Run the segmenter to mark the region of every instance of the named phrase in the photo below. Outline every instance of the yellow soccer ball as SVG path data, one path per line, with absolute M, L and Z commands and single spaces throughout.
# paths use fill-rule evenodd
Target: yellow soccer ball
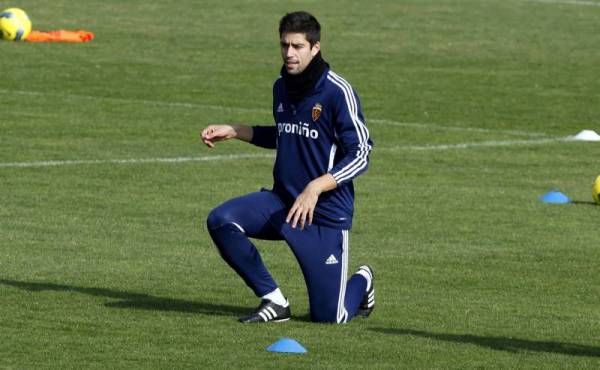
M 600 176 L 598 176 L 595 180 L 592 187 L 592 195 L 595 202 L 600 205 Z
M 26 39 L 31 31 L 32 27 L 32 24 L 27 14 L 22 9 L 16 8 L 10 8 L 0 12 L 0 38 L 11 41 L 21 41 Z

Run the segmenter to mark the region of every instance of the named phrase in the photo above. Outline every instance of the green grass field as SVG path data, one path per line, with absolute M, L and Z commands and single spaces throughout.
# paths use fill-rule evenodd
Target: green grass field
M 259 0 L 150 2 L 138 0 L 40 1 L 0 1 L 0 9 L 15 6 L 27 9 L 36 29 L 89 29 L 97 34 L 94 42 L 78 45 L 0 42 L 0 369 L 68 368 L 326 368 L 330 369 L 401 368 L 600 368 L 600 208 L 592 203 L 591 182 L 599 173 L 600 144 L 562 140 L 586 128 L 600 132 L 600 1 L 538 0 L 283 1 Z M 227 199 L 271 185 L 272 153 L 237 142 L 227 142 L 210 151 L 199 141 L 199 131 L 211 122 L 271 123 L 271 86 L 280 69 L 277 22 L 285 12 L 300 9 L 312 11 L 323 24 L 323 55 L 358 91 L 375 145 L 370 170 L 356 181 L 356 222 L 351 237 L 351 270 L 366 262 L 376 272 L 377 306 L 372 316 L 340 326 L 309 323 L 305 285 L 293 256 L 283 243 L 257 242 L 265 261 L 292 304 L 293 320 L 284 324 L 244 326 L 236 318 L 256 306 L 258 300 L 221 259 L 208 236 L 204 221 L 210 209 Z M 281 337 L 293 337 L 308 349 L 307 355 L 272 354 L 265 348 Z M 543 205 L 537 197 L 557 188 L 577 202 L 567 205 Z

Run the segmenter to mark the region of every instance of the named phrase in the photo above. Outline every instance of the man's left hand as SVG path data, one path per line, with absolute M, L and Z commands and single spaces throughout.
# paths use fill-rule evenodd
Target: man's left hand
M 292 228 L 296 228 L 299 224 L 302 230 L 308 221 L 308 225 L 312 225 L 314 211 L 319 197 L 322 192 L 332 190 L 338 185 L 330 174 L 326 174 L 310 182 L 296 199 L 289 212 L 286 218 L 286 222 L 291 224 Z
M 286 222 L 291 224 L 292 228 L 296 228 L 298 223 L 303 230 L 307 220 L 310 226 L 312 223 L 314 210 L 316 206 L 320 193 L 309 184 L 304 190 L 296 199 L 289 212 L 286 218 Z

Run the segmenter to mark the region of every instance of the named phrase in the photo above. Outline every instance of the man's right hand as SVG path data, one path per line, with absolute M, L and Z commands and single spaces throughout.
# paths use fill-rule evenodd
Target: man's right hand
M 234 128 L 230 125 L 210 125 L 204 129 L 201 134 L 202 141 L 209 147 L 212 148 L 215 146 L 215 142 L 225 140 L 236 137 L 236 132 Z
M 237 138 L 243 141 L 249 142 L 252 138 L 252 128 L 247 126 L 241 125 L 218 124 L 216 125 L 210 125 L 201 132 L 201 139 L 208 147 L 213 148 L 216 142 L 226 140 L 233 138 Z

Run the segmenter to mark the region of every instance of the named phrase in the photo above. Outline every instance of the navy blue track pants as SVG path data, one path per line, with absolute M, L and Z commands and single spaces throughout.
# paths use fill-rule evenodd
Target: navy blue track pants
M 362 275 L 354 274 L 347 282 L 348 254 L 348 231 L 335 229 L 316 225 L 306 225 L 302 231 L 299 226 L 294 229 L 285 220 L 289 210 L 275 193 L 265 190 L 229 200 L 211 211 L 207 219 L 208 230 L 222 257 L 242 278 L 258 297 L 266 295 L 278 287 L 273 278 L 266 268 L 257 249 L 249 238 L 268 240 L 285 240 L 295 256 L 301 268 L 307 287 L 310 305 L 310 313 L 312 321 L 339 323 L 349 321 L 356 313 L 366 289 L 367 281 Z

